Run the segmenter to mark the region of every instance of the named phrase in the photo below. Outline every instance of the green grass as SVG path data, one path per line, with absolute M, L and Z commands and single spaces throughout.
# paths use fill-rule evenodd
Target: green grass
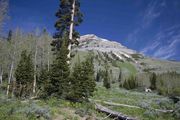
M 46 100 L 27 100 L 23 101 L 16 99 L 7 99 L 4 94 L 0 94 L 0 120 L 82 120 L 83 116 L 89 116 L 91 117 L 96 116 L 96 118 L 100 118 L 101 119 L 104 117 L 106 117 L 106 115 L 102 113 L 98 113 L 95 109 L 93 104 L 84 102 L 85 103 L 73 103 L 69 101 L 64 100 L 55 98 L 51 98 Z M 82 113 L 76 113 L 77 110 L 80 110 L 84 112 Z M 41 117 L 39 118 L 36 117 L 39 115 L 38 112 L 41 112 Z
M 43 115 L 40 120 L 48 120 L 47 117 L 50 117 L 52 120 L 57 119 L 68 120 L 66 119 L 76 120 L 80 120 L 83 118 L 80 116 L 85 114 L 83 113 L 76 114 L 74 113 L 78 110 L 82 111 L 86 111 L 86 115 L 94 116 L 99 119 L 101 119 L 107 116 L 106 114 L 100 113 L 96 111 L 93 104 L 89 103 L 73 103 L 65 100 L 53 98 L 51 98 L 47 100 L 33 100 L 21 101 L 17 99 L 7 99 L 4 94 L 0 94 L 0 120 L 34 120 L 38 119 L 35 117 L 37 116 L 36 111 L 45 111 L 41 113 L 43 114 Z M 122 104 L 126 104 L 135 106 L 144 107 L 141 109 L 134 108 L 120 107 L 110 106 L 106 105 L 102 102 L 99 102 L 103 105 L 115 111 L 117 111 L 132 117 L 135 117 L 141 120 L 177 120 L 174 118 L 169 114 L 161 114 L 151 109 L 174 109 L 174 104 L 166 97 L 158 95 L 154 93 L 149 93 L 139 92 L 136 90 L 129 91 L 121 88 L 119 88 L 117 84 L 112 84 L 112 88 L 108 90 L 103 87 L 102 88 L 102 83 L 97 83 L 97 89 L 94 93 L 94 95 L 91 99 L 97 100 L 117 103 Z M 144 108 L 148 108 L 149 109 L 142 109 Z M 110 118 L 106 119 L 110 120 Z
M 94 97 L 91 99 L 97 100 L 111 102 L 122 104 L 126 104 L 135 106 L 144 107 L 141 109 L 133 108 L 109 106 L 104 104 L 106 106 L 111 109 L 122 113 L 133 117 L 136 117 L 141 120 L 176 120 L 169 114 L 161 114 L 156 111 L 152 110 L 155 109 L 172 109 L 174 108 L 174 104 L 167 98 L 162 96 L 160 96 L 154 93 L 146 93 L 134 91 L 130 91 L 123 89 L 118 88 L 118 85 L 113 84 L 111 89 L 108 90 L 103 87 L 102 87 L 101 83 L 98 83 L 97 87 L 97 91 L 94 93 Z M 145 108 L 147 109 L 142 109 Z
M 137 68 L 136 70 L 135 66 L 128 62 L 124 62 L 114 61 L 116 63 L 112 64 L 120 68 L 124 71 L 128 71 L 131 75 L 135 75 L 137 72 Z
M 142 102 L 150 103 L 154 100 L 164 98 L 164 97 L 151 93 L 145 94 L 147 93 L 142 93 L 133 91 L 129 91 L 124 89 L 120 89 L 117 84 L 112 84 L 112 87 L 113 89 L 108 90 L 101 86 L 101 84 L 99 84 L 97 88 L 97 90 L 94 94 L 94 99 L 98 99 L 106 101 L 111 101 L 111 102 L 127 104 L 132 105 L 138 105 Z

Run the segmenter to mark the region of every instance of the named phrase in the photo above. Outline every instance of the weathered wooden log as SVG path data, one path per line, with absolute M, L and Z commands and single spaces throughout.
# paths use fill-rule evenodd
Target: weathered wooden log
M 96 110 L 100 112 L 106 113 L 109 117 L 114 118 L 117 120 L 138 120 L 135 118 L 133 118 L 123 114 L 119 112 L 113 111 L 99 104 L 95 104 L 96 106 Z
M 116 106 L 119 107 L 117 106 L 122 107 L 126 107 L 140 109 L 146 109 L 138 106 L 129 105 L 125 104 L 122 104 L 110 102 L 97 100 L 93 100 L 97 102 L 102 102 L 104 104 L 112 106 Z M 168 110 L 158 109 L 148 108 L 158 112 L 165 113 L 171 113 L 174 111 L 172 110 Z
M 122 104 L 115 103 L 103 101 L 104 104 L 112 106 L 119 106 L 132 108 L 143 109 L 145 108 L 143 108 L 138 106 L 134 106 L 130 105 Z M 166 113 L 172 113 L 173 111 L 174 110 L 169 110 L 157 109 L 149 108 L 151 109 L 159 112 Z
M 143 109 L 141 107 L 137 106 L 130 105 L 124 104 L 122 104 L 110 102 L 97 100 L 93 100 L 97 102 L 102 102 L 104 104 L 112 106 L 119 106 L 132 108 Z

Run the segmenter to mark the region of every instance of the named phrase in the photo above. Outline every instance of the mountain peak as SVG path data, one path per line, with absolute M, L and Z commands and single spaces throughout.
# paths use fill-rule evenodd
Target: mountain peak
M 80 41 L 83 41 L 81 42 L 85 41 L 94 40 L 98 40 L 100 38 L 98 37 L 94 34 L 86 34 L 88 35 L 84 35 L 80 37 Z
M 98 35 L 92 34 L 86 34 L 88 35 L 84 35 L 80 37 L 80 40 L 84 41 L 89 40 L 96 40 L 99 41 L 97 40 L 108 42 L 110 42 L 112 40 L 108 40 L 97 36 Z M 120 44 L 119 42 L 118 44 Z M 112 42 L 113 42 L 114 41 L 112 41 Z
M 99 38 L 94 34 L 87 34 L 80 37 L 84 38 L 82 37 L 91 38 Z
M 109 40 L 102 38 L 99 37 L 94 34 L 89 34 L 81 36 L 79 41 L 80 41 L 81 48 L 86 49 L 98 50 L 103 51 L 118 51 L 116 52 L 122 51 L 127 52 L 131 54 L 136 53 L 136 51 L 132 50 L 129 49 L 122 45 L 121 43 L 114 41 Z

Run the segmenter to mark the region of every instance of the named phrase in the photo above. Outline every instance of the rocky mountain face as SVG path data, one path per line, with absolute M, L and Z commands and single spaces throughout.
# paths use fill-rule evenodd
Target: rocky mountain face
M 80 45 L 79 50 L 84 51 L 90 50 L 97 51 L 101 52 L 110 53 L 114 55 L 120 59 L 121 60 L 126 60 L 126 58 L 128 58 L 133 59 L 131 55 L 132 54 L 137 54 L 137 52 L 133 50 L 129 49 L 117 42 L 113 41 L 109 41 L 109 40 L 98 37 L 96 35 L 92 34 L 88 35 L 81 36 L 81 37 L 79 41 L 80 41 Z
M 86 56 L 91 55 L 94 57 L 94 65 L 96 73 L 101 70 L 104 70 L 107 65 L 111 74 L 111 79 L 113 80 L 117 80 L 119 75 L 120 71 L 126 76 L 133 74 L 141 73 L 156 72 L 160 72 L 160 73 L 169 71 L 173 71 L 180 72 L 180 63 L 178 62 L 169 61 L 156 59 L 147 57 L 141 54 L 134 50 L 129 49 L 121 44 L 117 42 L 101 38 L 93 34 L 89 34 L 87 35 L 81 36 L 79 40 L 79 46 L 74 46 L 73 49 L 73 54 L 72 63 L 74 63 L 78 61 L 79 60 L 83 60 Z

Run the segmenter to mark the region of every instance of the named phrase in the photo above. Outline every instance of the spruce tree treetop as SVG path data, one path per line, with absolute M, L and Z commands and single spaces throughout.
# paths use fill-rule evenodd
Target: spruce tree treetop
M 12 30 L 9 30 L 7 40 L 10 41 L 11 41 L 12 37 Z
M 82 17 L 83 17 L 81 12 L 80 9 L 80 4 L 79 0 L 75 0 L 75 9 L 74 20 L 75 21 L 71 21 L 72 5 L 74 0 L 60 0 L 60 4 L 59 9 L 56 14 L 57 19 L 58 18 L 55 24 L 55 27 L 57 31 L 54 35 L 54 39 L 52 43 L 51 44 L 54 48 L 55 46 L 55 50 L 59 50 L 60 44 L 60 42 L 59 42 L 66 33 L 69 33 L 70 29 L 70 26 L 71 22 L 75 23 L 74 24 L 74 26 L 79 26 L 79 25 L 82 21 Z M 73 31 L 73 38 L 74 40 L 78 38 L 79 38 L 79 34 L 74 28 Z

